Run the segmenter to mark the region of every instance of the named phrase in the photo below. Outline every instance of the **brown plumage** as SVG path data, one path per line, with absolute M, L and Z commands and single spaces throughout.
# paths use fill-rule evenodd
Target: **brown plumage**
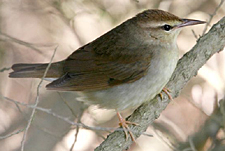
M 46 78 L 60 78 L 46 86 L 47 88 L 52 90 L 75 91 L 85 91 L 103 89 L 109 88 L 120 84 L 133 82 L 139 79 L 145 75 L 150 63 L 151 55 L 148 51 L 147 45 L 143 45 L 142 43 L 137 43 L 138 39 L 130 34 L 143 34 L 142 31 L 138 30 L 138 25 L 137 27 L 136 16 L 117 27 L 90 43 L 80 48 L 71 54 L 68 58 L 61 62 L 55 63 L 52 64 Z M 41 78 L 48 64 L 16 64 L 11 67 L 15 72 L 10 73 L 10 77 L 15 78 L 25 78 L 29 77 L 34 78 Z M 144 21 L 145 16 L 143 16 Z

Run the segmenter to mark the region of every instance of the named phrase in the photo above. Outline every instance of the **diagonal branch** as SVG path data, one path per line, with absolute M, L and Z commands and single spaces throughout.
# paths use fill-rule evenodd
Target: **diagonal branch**
M 198 40 L 196 45 L 179 60 L 177 67 L 174 72 L 171 78 L 166 87 L 170 89 L 172 97 L 177 97 L 182 89 L 191 78 L 196 75 L 198 70 L 204 65 L 209 58 L 217 52 L 223 51 L 225 44 L 225 17 L 212 27 L 210 31 Z M 147 127 L 157 119 L 162 111 L 163 111 L 170 102 L 166 96 L 161 101 L 156 97 L 152 100 L 143 104 L 137 109 L 134 112 L 128 119 L 129 121 L 140 124 L 139 125 L 130 127 L 132 131 L 137 139 L 142 133 L 146 131 Z M 118 131 L 112 132 L 103 143 L 94 150 L 96 151 L 121 151 L 127 149 L 132 144 L 132 140 L 130 138 L 126 141 L 124 132 Z

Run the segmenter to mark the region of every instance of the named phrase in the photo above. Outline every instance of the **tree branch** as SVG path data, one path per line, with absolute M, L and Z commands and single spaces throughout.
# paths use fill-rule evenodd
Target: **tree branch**
M 209 58 L 217 52 L 222 51 L 225 45 L 225 16 L 220 21 L 211 28 L 210 31 L 198 40 L 196 45 L 180 59 L 174 72 L 171 78 L 166 87 L 171 90 L 171 96 L 176 97 L 178 96 L 182 89 L 191 78 L 196 75 L 198 70 L 204 65 Z M 142 133 L 146 131 L 147 127 L 157 119 L 162 111 L 166 108 L 170 101 L 165 94 L 163 100 L 158 100 L 158 95 L 152 100 L 143 104 L 139 108 L 135 110 L 133 114 L 126 119 L 132 122 L 140 124 L 136 126 L 131 124 L 130 128 L 136 138 L 138 138 Z M 121 151 L 127 149 L 132 143 L 131 139 L 126 140 L 124 132 L 119 131 L 115 131 L 109 135 L 105 141 L 103 141 L 101 145 L 94 150 L 96 151 Z

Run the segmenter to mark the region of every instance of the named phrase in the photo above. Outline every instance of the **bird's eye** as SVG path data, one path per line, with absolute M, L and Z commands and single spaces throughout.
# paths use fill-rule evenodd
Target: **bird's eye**
M 172 26 L 165 24 L 162 28 L 166 31 L 170 31 L 172 28 Z

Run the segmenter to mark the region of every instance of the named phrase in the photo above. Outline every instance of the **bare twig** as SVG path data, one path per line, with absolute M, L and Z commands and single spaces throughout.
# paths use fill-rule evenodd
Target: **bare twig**
M 69 109 L 74 117 L 77 118 L 77 116 L 75 112 L 73 110 L 69 105 L 67 102 L 62 96 L 60 92 L 57 92 L 62 100 Z
M 70 149 L 70 151 L 72 151 L 75 145 L 75 144 L 77 141 L 80 128 L 79 126 L 76 126 L 76 132 L 74 137 L 75 137 L 74 141 Z M 77 122 L 80 123 L 81 123 L 81 118 L 83 114 L 83 109 L 78 116 L 78 118 Z
M 31 105 L 24 103 L 19 102 L 14 100 L 7 97 L 5 97 L 0 94 L 0 96 L 6 100 L 10 101 L 11 102 L 15 103 L 19 105 L 25 106 L 29 108 L 35 109 L 46 113 L 53 116 L 66 122 L 72 125 L 81 127 L 86 129 L 98 131 L 104 131 L 119 130 L 119 131 L 124 129 L 120 128 L 122 129 L 115 128 L 113 128 L 107 127 L 109 128 L 98 127 L 94 127 L 88 126 L 84 124 L 80 123 L 76 123 L 70 120 L 66 117 L 59 115 L 51 111 L 51 109 L 48 109 L 32 105 Z
M 81 123 L 81 119 L 80 121 L 81 118 L 81 115 L 77 116 L 75 112 L 73 110 L 69 105 L 67 101 L 63 98 L 60 92 L 57 92 L 61 98 L 63 102 L 64 102 L 71 112 L 75 118 L 78 118 L 78 121 L 76 122 Z M 78 135 L 79 133 L 80 128 L 77 124 L 76 128 L 76 132 L 74 137 L 75 137 L 74 141 L 70 149 L 70 151 L 72 151 L 74 147 L 76 142 L 77 142 Z
M 25 117 L 23 112 L 22 111 L 20 107 L 17 103 L 13 102 L 18 110 L 24 117 L 26 120 L 26 117 Z
M 219 9 L 223 4 L 225 0 L 221 0 L 220 4 L 218 5 L 213 13 L 214 14 L 209 14 L 210 17 L 209 20 L 206 24 L 202 34 L 203 35 L 206 33 L 207 29 L 211 22 L 213 18 L 216 14 Z
M 79 126 L 80 128 L 84 128 L 89 130 L 98 131 L 113 131 L 111 130 L 119 131 L 123 131 L 123 128 L 119 128 L 105 127 L 96 127 L 88 126 L 82 123 L 76 123 L 70 120 L 69 119 L 69 118 L 59 115 L 51 111 L 51 109 L 48 109 L 32 105 L 31 105 L 24 103 L 16 101 L 7 97 L 3 96 L 0 93 L 0 97 L 2 97 L 2 98 L 15 104 L 24 106 L 30 108 L 38 110 L 53 116 L 66 122 L 70 124 L 75 126 Z M 144 132 L 143 135 L 150 136 L 152 137 L 152 135 Z
M 70 149 L 70 151 L 73 151 L 76 141 L 77 142 L 79 131 L 80 129 L 78 125 L 76 128 L 75 138 L 73 143 Z M 79 121 L 78 120 L 78 122 L 79 122 Z
M 14 42 L 21 45 L 25 46 L 32 49 L 41 54 L 42 54 L 42 51 L 36 47 L 38 46 L 49 47 L 54 45 L 56 44 L 49 44 L 51 45 L 43 44 L 34 44 L 23 41 L 13 37 L 1 32 L 0 30 L 0 35 L 4 36 L 5 37 L 4 39 L 0 37 L 0 40 L 5 41 L 7 40 L 8 41 Z
M 0 72 L 2 72 L 7 71 L 11 69 L 10 67 L 5 67 L 1 69 L 0 68 Z
M 195 38 L 198 39 L 199 38 L 196 34 L 194 30 L 193 29 L 191 30 Z
M 18 134 L 24 131 L 26 129 L 21 129 L 17 131 L 4 136 L 0 136 L 0 140 L 3 139 L 5 139 L 17 134 Z
M 51 65 L 53 59 L 55 55 L 56 51 L 58 47 L 58 45 L 55 49 L 50 61 L 50 62 L 47 67 L 41 80 L 39 84 L 38 83 L 37 91 L 37 95 L 35 101 L 34 107 L 38 107 L 37 106 L 39 102 L 39 98 L 40 88 L 43 81 L 45 77 L 46 76 L 49 69 Z M 29 130 L 30 126 L 35 114 L 36 108 L 33 108 L 31 115 L 28 121 L 28 123 L 25 129 L 23 137 L 21 144 L 21 151 L 24 151 L 24 147 L 27 134 L 28 130 Z

